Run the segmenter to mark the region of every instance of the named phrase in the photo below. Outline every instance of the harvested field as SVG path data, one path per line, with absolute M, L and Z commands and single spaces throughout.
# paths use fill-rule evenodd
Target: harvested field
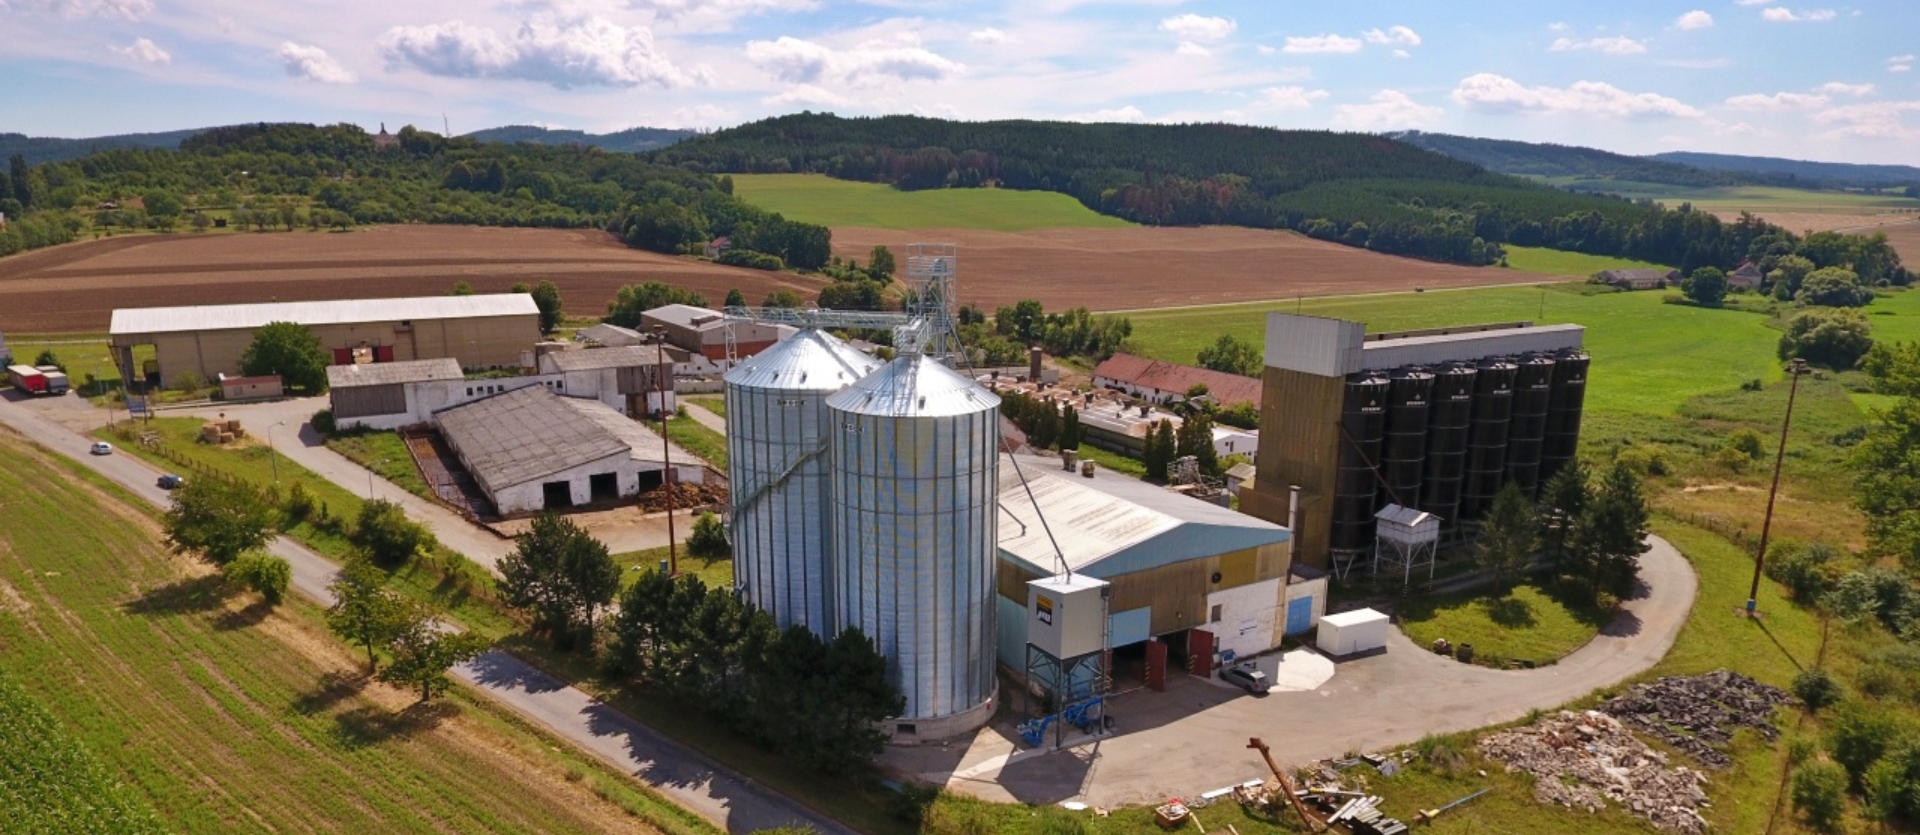
M 1920 221 L 1881 229 L 1886 234 L 1905 264 L 1911 269 L 1920 267 Z
M 1285 232 L 1232 227 L 1091 229 L 1077 228 L 1013 232 L 966 229 L 891 230 L 862 227 L 834 228 L 835 254 L 865 261 L 874 245 L 886 245 L 900 258 L 910 242 L 951 242 L 960 245 L 959 299 L 989 308 L 1028 298 L 1040 299 L 1049 310 L 1082 306 L 1095 310 L 1117 310 L 1435 288 L 1530 282 L 1541 280 L 1539 275 L 1519 271 L 1438 264 L 1378 254 Z
M 1768 209 L 1757 206 L 1747 209 L 1765 220 L 1797 234 L 1813 231 L 1845 230 L 1852 232 L 1870 232 L 1882 227 L 1914 223 L 1917 217 L 1913 210 L 1858 213 L 1810 211 L 1798 208 Z M 1738 221 L 1740 209 L 1730 210 L 1717 210 L 1713 212 L 1725 222 Z
M 446 294 L 459 281 L 467 281 L 478 292 L 503 292 L 516 282 L 554 281 L 561 288 L 567 311 L 573 315 L 600 313 L 621 285 L 655 280 L 696 290 L 716 304 L 734 287 L 756 302 L 774 289 L 791 289 L 811 297 L 821 282 L 793 275 L 729 267 L 630 249 L 603 231 L 428 226 L 371 227 L 344 234 L 303 232 L 206 236 L 187 234 L 118 237 L 51 248 L 0 259 L 0 332 L 104 332 L 113 308 Z

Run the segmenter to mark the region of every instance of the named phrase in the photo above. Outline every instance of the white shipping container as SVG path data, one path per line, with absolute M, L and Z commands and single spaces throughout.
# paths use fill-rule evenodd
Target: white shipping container
M 1322 616 L 1316 634 L 1315 644 L 1322 652 L 1337 658 L 1385 648 L 1389 623 L 1388 616 L 1371 608 Z

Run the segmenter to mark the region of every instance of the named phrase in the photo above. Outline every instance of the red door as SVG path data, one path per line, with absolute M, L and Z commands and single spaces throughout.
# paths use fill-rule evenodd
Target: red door
M 393 346 L 374 346 L 374 353 L 375 362 L 394 362 L 394 351 Z
M 338 365 L 351 365 L 353 361 L 351 349 L 333 349 L 333 364 Z
M 1215 643 L 1213 633 L 1199 629 L 1190 629 L 1188 635 L 1188 653 L 1189 671 L 1194 675 L 1202 677 L 1210 677 L 1212 673 L 1213 652 Z
M 1164 693 L 1166 685 L 1166 672 L 1168 649 L 1166 644 L 1157 640 L 1148 640 L 1145 645 L 1146 651 L 1146 684 L 1151 690 Z

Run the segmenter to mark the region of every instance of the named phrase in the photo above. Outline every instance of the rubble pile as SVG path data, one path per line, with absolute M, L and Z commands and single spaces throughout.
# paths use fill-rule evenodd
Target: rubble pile
M 1536 798 L 1541 802 L 1598 811 L 1611 799 L 1665 831 L 1694 835 L 1704 832 L 1707 824 L 1698 811 L 1707 804 L 1705 774 L 1687 767 L 1667 768 L 1665 755 L 1650 748 L 1614 717 L 1595 711 L 1580 713 L 1564 711 L 1528 726 L 1485 736 L 1477 745 L 1483 755 L 1534 776 Z
M 671 487 L 673 508 L 680 511 L 724 507 L 729 496 L 725 487 L 676 481 Z M 668 508 L 667 495 L 669 488 L 656 488 L 639 494 L 637 504 L 642 513 L 662 512 Z
M 1771 741 L 1779 734 L 1770 721 L 1776 708 L 1792 700 L 1786 692 L 1731 671 L 1721 670 L 1696 676 L 1666 678 L 1633 686 L 1629 691 L 1602 704 L 1599 710 L 1651 733 L 1710 767 L 1724 768 L 1732 764 L 1729 756 L 1721 750 L 1738 727 L 1751 727 Z

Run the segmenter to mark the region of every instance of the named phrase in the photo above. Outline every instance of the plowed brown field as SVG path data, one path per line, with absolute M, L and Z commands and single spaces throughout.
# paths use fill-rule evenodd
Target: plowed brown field
M 349 233 L 182 234 L 121 237 L 63 246 L 0 259 L 0 332 L 104 332 L 113 308 L 432 295 L 446 294 L 457 282 L 466 281 L 478 292 L 505 292 L 513 283 L 552 280 L 560 287 L 567 310 L 575 315 L 601 312 L 621 285 L 655 280 L 696 290 L 716 305 L 735 287 L 755 304 L 773 289 L 791 289 L 812 297 L 822 282 L 797 276 L 722 266 L 631 249 L 604 232 L 586 230 L 514 229 L 446 226 L 370 227 Z
M 465 280 L 478 292 L 503 292 L 516 282 L 556 281 L 569 311 L 579 315 L 600 312 L 621 285 L 656 280 L 699 291 L 716 305 L 735 287 L 755 304 L 774 289 L 790 289 L 812 298 L 823 282 L 794 275 L 734 268 L 631 249 L 599 231 L 389 225 L 349 233 L 189 234 L 122 237 L 52 248 L 0 260 L 0 332 L 102 332 L 116 307 L 133 307 L 439 295 Z M 1025 298 L 1039 298 L 1050 310 L 1076 306 L 1110 310 L 1523 282 L 1541 278 L 1524 272 L 1436 264 L 1372 253 L 1282 232 L 1226 227 L 1063 229 L 1016 233 L 961 229 L 903 231 L 862 228 L 835 229 L 835 253 L 865 261 L 873 245 L 886 244 L 902 257 L 910 241 L 953 242 L 960 246 L 959 298 L 989 308 Z
M 1920 269 L 1920 221 L 1896 226 L 1890 226 L 1880 230 L 1885 233 L 1906 266 L 1910 269 Z
M 990 308 L 1028 297 L 1042 301 L 1048 309 L 1084 306 L 1093 310 L 1116 310 L 1405 290 L 1539 281 L 1541 276 L 1508 270 L 1437 264 L 1379 254 L 1283 232 L 1232 227 L 1088 229 L 1057 229 L 1026 232 L 1001 232 L 971 229 L 897 230 L 845 227 L 834 229 L 834 253 L 865 262 L 874 245 L 886 245 L 901 259 L 908 243 L 925 241 L 958 243 L 958 299 Z

